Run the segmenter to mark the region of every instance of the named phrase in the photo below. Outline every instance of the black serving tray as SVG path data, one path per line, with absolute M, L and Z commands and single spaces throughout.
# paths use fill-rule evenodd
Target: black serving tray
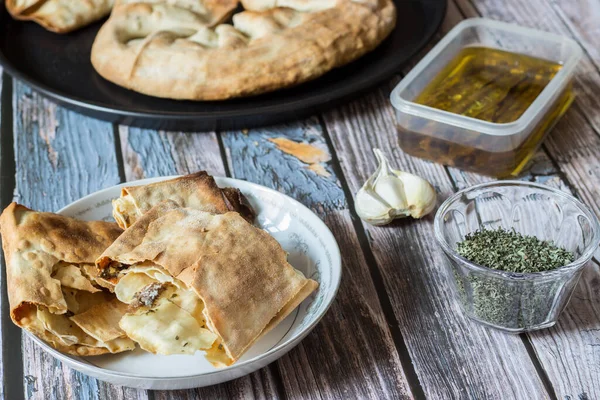
M 397 12 L 397 26 L 391 35 L 374 51 L 347 66 L 333 70 L 318 79 L 295 87 L 257 96 L 223 101 L 200 102 L 171 100 L 146 96 L 120 87 L 105 80 L 95 72 L 89 60 L 92 42 L 103 21 L 66 35 L 60 35 L 47 31 L 34 23 L 13 20 L 2 5 L 0 11 L 0 63 L 10 75 L 25 82 L 37 91 L 60 104 L 83 114 L 112 122 L 154 129 L 187 130 L 201 131 L 246 128 L 277 123 L 306 116 L 343 102 L 397 73 L 403 65 L 424 46 L 437 30 L 445 14 L 446 0 L 396 0 Z

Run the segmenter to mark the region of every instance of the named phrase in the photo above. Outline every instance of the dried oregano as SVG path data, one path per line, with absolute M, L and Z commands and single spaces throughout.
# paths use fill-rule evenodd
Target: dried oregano
M 482 273 L 472 272 L 463 277 L 455 271 L 455 277 L 459 294 L 462 302 L 470 307 L 470 311 L 477 317 L 494 325 L 509 328 L 520 329 L 543 324 L 551 311 L 556 293 L 563 285 L 562 280 L 537 282 L 529 280 L 510 282 L 501 277 Z M 457 244 L 457 252 L 467 259 L 480 265 L 502 271 L 522 273 L 540 272 L 555 269 L 568 264 L 574 260 L 573 254 L 551 243 L 500 228 L 496 230 L 479 230 L 467 235 L 463 241 Z
M 574 255 L 568 251 L 556 246 L 552 242 L 543 241 L 533 236 L 527 236 L 512 230 L 505 230 L 500 228 L 496 230 L 481 229 L 467 235 L 463 241 L 458 243 L 457 252 L 465 258 L 480 265 L 493 269 L 510 272 L 527 273 L 547 271 L 569 264 L 574 260 Z

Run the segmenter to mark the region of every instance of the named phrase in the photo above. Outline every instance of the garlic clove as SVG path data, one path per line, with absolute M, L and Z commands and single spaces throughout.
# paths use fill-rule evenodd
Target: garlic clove
M 397 209 L 404 209 L 409 208 L 405 194 L 404 196 L 405 191 L 403 182 L 395 175 L 383 177 L 377 180 L 377 182 L 373 189 L 376 194 L 384 201 L 385 201 L 390 208 Z
M 415 175 L 401 171 L 395 171 L 398 177 L 403 181 L 405 186 L 408 190 L 405 191 L 406 201 L 409 206 L 410 216 L 417 219 L 429 214 L 434 209 L 437 202 L 437 195 L 432 185 L 424 179 Z
M 393 219 L 390 215 L 391 208 L 386 206 L 380 199 L 367 190 L 361 189 L 357 194 L 355 200 L 355 208 L 360 218 L 374 225 L 383 225 L 389 223 Z
M 392 169 L 384 154 L 378 149 L 373 149 L 379 165 L 375 173 L 369 178 L 358 192 L 355 201 L 355 208 L 360 218 L 373 225 L 384 225 L 396 218 L 400 218 L 410 216 L 414 218 L 420 218 L 428 214 L 435 208 L 437 197 L 434 189 L 430 183 L 416 175 Z

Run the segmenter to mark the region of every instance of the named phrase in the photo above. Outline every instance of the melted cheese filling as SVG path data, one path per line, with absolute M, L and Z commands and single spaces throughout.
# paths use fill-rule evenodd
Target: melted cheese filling
M 143 263 L 132 266 L 125 271 L 115 288 L 115 294 L 121 302 L 136 306 L 135 310 L 128 313 L 119 321 L 119 326 L 125 331 L 127 335 L 139 344 L 142 349 L 157 354 L 194 354 L 198 349 L 207 351 L 206 358 L 216 366 L 230 365 L 230 361 L 225 352 L 223 346 L 219 346 L 219 337 L 209 329 L 203 314 L 204 305 L 201 299 L 181 281 L 171 276 L 160 267 L 149 263 Z M 157 282 L 162 284 L 162 290 L 155 291 Z M 144 302 L 140 304 L 139 298 L 145 298 Z M 156 296 L 149 298 L 149 294 Z

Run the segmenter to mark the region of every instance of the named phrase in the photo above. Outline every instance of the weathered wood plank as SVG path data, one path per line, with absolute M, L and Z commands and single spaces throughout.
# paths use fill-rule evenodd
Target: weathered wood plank
M 574 39 L 578 41 L 594 64 L 600 69 L 600 25 L 597 20 L 600 18 L 600 3 L 594 0 L 563 1 L 557 0 L 547 0 L 548 4 L 552 7 L 571 32 Z
M 585 270 L 570 303 L 555 327 L 543 331 L 531 333 L 529 337 L 537 355 L 553 386 L 556 396 L 560 398 L 600 398 L 600 383 L 597 378 L 599 372 L 600 354 L 596 349 L 600 344 L 599 328 L 600 278 L 597 264 Z M 599 190 L 600 172 L 597 168 L 600 140 L 593 126 L 600 120 L 595 104 L 600 83 L 600 75 L 589 59 L 585 56 L 574 83 L 579 96 L 572 107 L 558 123 L 547 140 L 545 147 L 550 157 L 555 160 L 558 170 L 544 176 L 537 176 L 536 180 L 576 194 L 600 215 Z M 474 3 L 464 0 L 458 0 L 458 4 L 466 16 L 492 16 L 497 19 L 513 22 L 570 36 L 570 32 L 546 1 L 532 1 L 528 2 L 508 1 L 501 5 L 488 0 Z M 490 179 L 472 174 L 463 174 L 462 178 L 467 185 Z M 585 9 L 585 2 L 580 10 L 581 15 L 588 14 L 585 18 L 594 18 L 590 13 L 594 9 Z M 569 5 L 573 7 L 581 3 L 575 2 Z M 455 170 L 452 176 L 460 175 Z
M 87 118 L 66 110 L 40 97 L 23 84 L 17 82 L 14 87 L 13 108 L 15 159 L 17 167 L 15 200 L 35 209 L 54 211 L 87 194 L 119 182 L 112 127 L 110 124 Z M 40 349 L 24 334 L 22 348 L 25 378 L 22 384 L 27 399 L 100 399 L 100 393 L 109 394 L 112 399 L 124 398 L 124 394 L 119 395 L 120 390 L 74 371 L 60 363 Z
M 66 110 L 40 97 L 23 84 L 17 83 L 15 87 L 14 104 L 15 153 L 17 165 L 17 190 L 15 194 L 16 200 L 36 209 L 47 211 L 55 211 L 85 195 L 104 187 L 118 183 L 117 167 L 114 149 L 112 128 L 110 124 L 93 119 L 84 119 L 80 115 Z
M 321 176 L 309 169 L 309 165 L 301 161 L 293 155 L 287 154 L 278 149 L 275 143 L 268 140 L 283 137 L 298 142 L 309 143 L 318 149 L 326 147 L 318 127 L 318 122 L 315 118 L 305 121 L 272 127 L 255 129 L 249 132 L 229 132 L 223 135 L 233 176 L 250 180 L 260 173 L 262 182 L 269 182 L 269 186 L 287 194 L 311 208 L 320 209 L 343 209 L 346 204 L 343 191 L 334 177 L 330 166 L 324 167 L 332 177 L 328 178 Z
M 409 387 L 392 336 L 376 294 L 377 289 L 373 284 L 367 264 L 351 222 L 344 193 L 330 164 L 324 166 L 331 176 L 321 176 L 310 170 L 299 159 L 276 148 L 270 140 L 282 136 L 297 142 L 309 143 L 318 148 L 327 150 L 321 127 L 315 118 L 295 123 L 245 132 L 225 132 L 222 136 L 234 177 L 258 183 L 281 191 L 299 200 L 320 214 L 331 229 L 343 251 L 344 275 L 336 300 L 322 321 L 302 343 L 277 363 L 282 376 L 286 395 L 291 398 L 397 398 L 410 396 Z
M 200 170 L 205 170 L 217 176 L 225 176 L 225 164 L 221 158 L 219 146 L 216 135 L 212 133 L 195 134 L 172 132 L 160 132 L 120 126 L 119 130 L 125 166 L 125 175 L 127 181 L 157 176 L 163 176 L 188 173 Z M 276 383 L 277 377 L 270 366 L 243 378 L 210 387 L 181 391 L 153 391 L 154 400 L 213 398 L 260 399 L 279 398 Z
M 591 399 L 600 398 L 600 384 L 599 380 L 600 372 L 600 326 L 598 322 L 600 318 L 600 266 L 596 262 L 583 271 L 580 282 L 573 295 L 569 304 L 563 313 L 557 325 L 547 330 L 535 332 L 530 334 L 536 353 L 547 371 L 558 397 L 565 399 Z
M 12 146 L 11 140 L 6 140 L 12 138 L 12 126 L 11 122 L 8 118 L 12 115 L 10 93 L 6 92 L 6 88 L 11 86 L 10 78 L 3 74 L 3 70 L 0 66 L 0 156 L 3 160 L 0 160 L 0 174 L 1 178 L 0 191 L 0 200 L 3 204 L 12 194 L 6 192 L 12 189 L 12 184 L 8 184 L 9 180 L 4 177 L 11 172 L 4 170 L 8 164 L 14 162 L 12 157 L 5 159 L 3 158 L 11 156 L 11 148 L 6 152 L 5 146 Z M 0 384 L 0 399 L 5 399 L 5 385 L 7 382 L 6 373 L 6 369 L 3 357 L 4 349 L 4 333 L 6 333 L 6 327 L 11 325 L 10 319 L 4 316 L 8 309 L 7 301 L 4 293 L 5 279 L 5 274 L 3 271 L 0 275 L 0 288 L 2 291 L 0 294 L 0 312 L 2 312 L 2 316 L 0 316 L 0 350 L 0 374 L 3 378 Z M 4 266 L 4 255 L 2 254 L 0 261 Z M 5 80 L 9 81 L 7 86 L 3 84 Z
M 199 134 L 193 134 L 177 132 L 160 132 L 120 126 L 119 130 L 125 167 L 126 180 L 134 180 L 146 177 L 183 174 L 200 169 L 206 170 L 213 175 L 224 176 L 225 171 L 217 139 L 215 133 Z
M 546 398 L 547 394 L 521 340 L 516 336 L 507 335 L 481 327 L 465 318 L 452 298 L 451 289 L 446 279 L 441 252 L 435 242 L 432 225 L 433 217 L 429 216 L 420 221 L 404 220 L 383 228 L 364 225 L 371 239 L 371 246 L 384 280 L 394 311 L 425 394 L 432 398 L 522 398 L 524 392 L 532 398 Z M 389 88 L 385 87 L 362 99 L 325 114 L 324 119 L 351 191 L 355 193 L 376 167 L 371 148 L 378 147 L 388 154 L 398 168 L 423 176 L 435 186 L 442 200 L 452 193 L 452 184 L 443 166 L 408 156 L 399 149 L 393 112 L 388 100 Z

